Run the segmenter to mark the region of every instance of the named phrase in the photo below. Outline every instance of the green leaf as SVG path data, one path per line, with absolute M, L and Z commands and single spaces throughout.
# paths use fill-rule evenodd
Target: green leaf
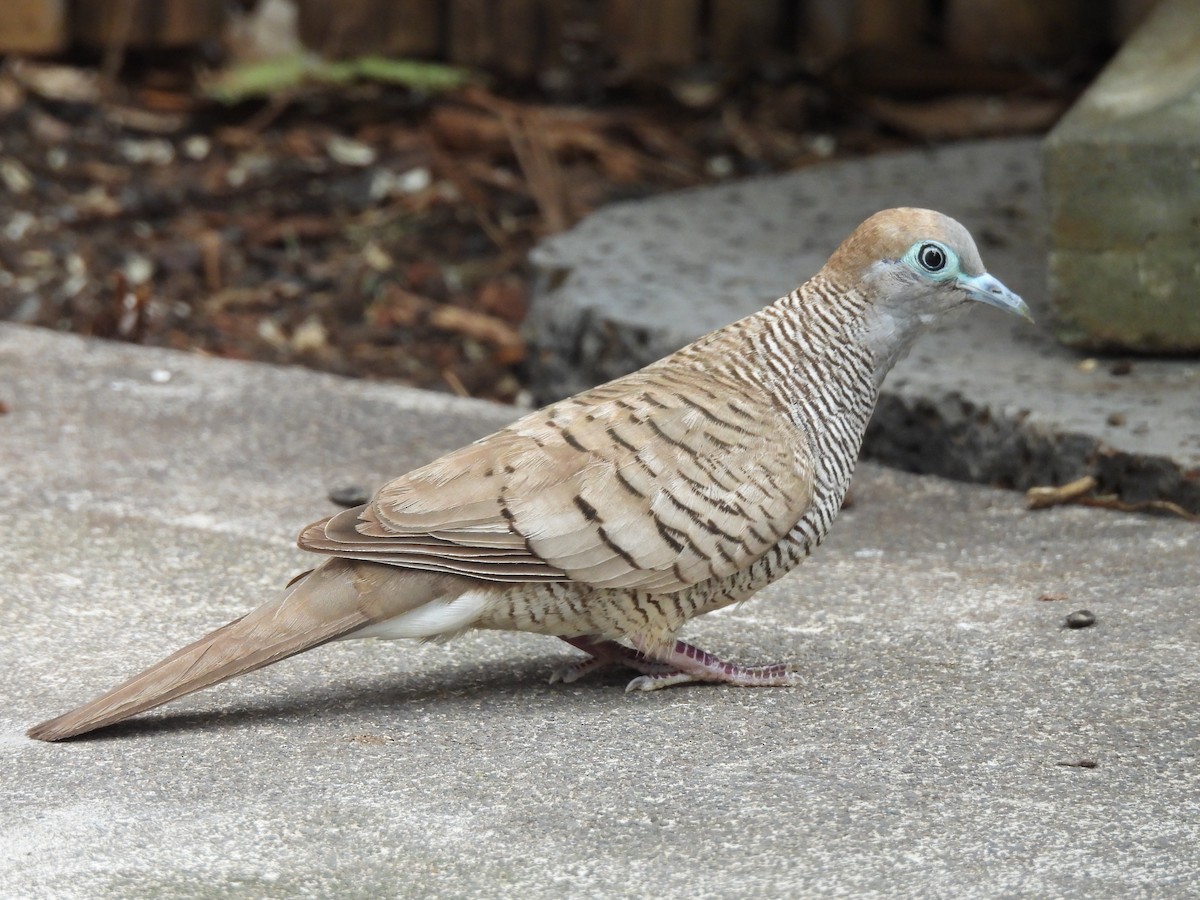
M 235 104 L 252 97 L 269 96 L 297 88 L 307 81 L 317 62 L 305 53 L 271 58 L 265 61 L 238 65 L 221 72 L 206 83 L 205 93 L 217 101 L 228 104 Z
M 459 88 L 471 82 L 476 76 L 469 69 L 435 63 L 405 59 L 395 59 L 377 56 L 365 56 L 354 61 L 359 76 L 364 79 L 403 85 L 415 90 L 434 92 Z
M 217 74 L 205 85 L 205 94 L 219 102 L 232 105 L 255 97 L 267 97 L 299 89 L 308 85 L 344 85 L 360 80 L 401 85 L 416 91 L 432 93 L 465 86 L 477 77 L 471 70 L 437 63 L 377 56 L 365 56 L 350 60 L 327 61 L 311 54 L 295 54 L 232 67 Z

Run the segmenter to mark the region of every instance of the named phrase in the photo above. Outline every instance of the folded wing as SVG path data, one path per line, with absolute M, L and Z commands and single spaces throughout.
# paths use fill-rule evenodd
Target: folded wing
M 768 402 L 721 390 L 720 386 L 659 371 L 627 377 L 526 417 L 513 425 L 384 485 L 370 503 L 314 524 L 301 535 L 300 546 L 313 551 L 501 582 L 575 581 L 599 588 L 627 588 L 668 594 L 707 579 L 725 577 L 753 563 L 783 537 L 807 510 L 812 498 L 813 462 L 806 436 Z

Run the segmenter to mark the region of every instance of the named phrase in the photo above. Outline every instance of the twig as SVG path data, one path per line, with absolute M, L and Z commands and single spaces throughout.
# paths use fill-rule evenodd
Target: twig
M 1200 516 L 1171 501 L 1157 499 L 1135 502 L 1124 502 L 1115 495 L 1088 496 L 1097 486 L 1097 479 L 1090 475 L 1061 486 L 1038 486 L 1030 488 L 1026 491 L 1027 508 L 1033 510 L 1074 503 L 1080 505 L 1126 512 L 1154 512 L 1170 514 L 1192 522 L 1200 522 Z
M 536 111 L 521 111 L 505 103 L 498 111 L 519 165 L 525 175 L 530 191 L 542 213 L 546 233 L 553 234 L 566 229 L 570 223 L 565 200 L 562 175 L 555 156 L 543 138 L 540 116 Z

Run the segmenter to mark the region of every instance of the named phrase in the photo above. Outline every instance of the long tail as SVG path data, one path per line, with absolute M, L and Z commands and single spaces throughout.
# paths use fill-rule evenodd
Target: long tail
M 28 730 L 29 737 L 46 741 L 62 740 L 115 723 L 185 695 L 273 663 L 345 635 L 364 626 L 419 606 L 438 593 L 433 579 L 401 577 L 395 568 L 334 558 L 327 561 L 291 586 L 278 598 L 217 629 L 94 700 L 56 718 L 43 722 Z

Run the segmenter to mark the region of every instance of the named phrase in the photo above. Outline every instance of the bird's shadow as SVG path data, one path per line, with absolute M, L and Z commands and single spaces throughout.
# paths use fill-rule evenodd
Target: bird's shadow
M 511 662 L 472 663 L 464 665 L 449 664 L 439 668 L 385 677 L 366 684 L 351 678 L 315 689 L 298 690 L 291 696 L 271 698 L 225 710 L 197 712 L 153 711 L 145 718 L 135 718 L 69 739 L 71 743 L 86 743 L 191 730 L 212 730 L 284 722 L 294 725 L 326 719 L 353 710 L 363 712 L 389 712 L 403 706 L 417 707 L 430 702 L 449 712 L 465 704 L 476 710 L 481 701 L 498 701 L 505 697 L 567 691 L 578 697 L 578 687 L 595 688 L 597 701 L 617 690 L 637 674 L 617 667 L 590 676 L 578 685 L 548 685 L 549 674 L 568 659 L 561 654 L 533 657 Z

